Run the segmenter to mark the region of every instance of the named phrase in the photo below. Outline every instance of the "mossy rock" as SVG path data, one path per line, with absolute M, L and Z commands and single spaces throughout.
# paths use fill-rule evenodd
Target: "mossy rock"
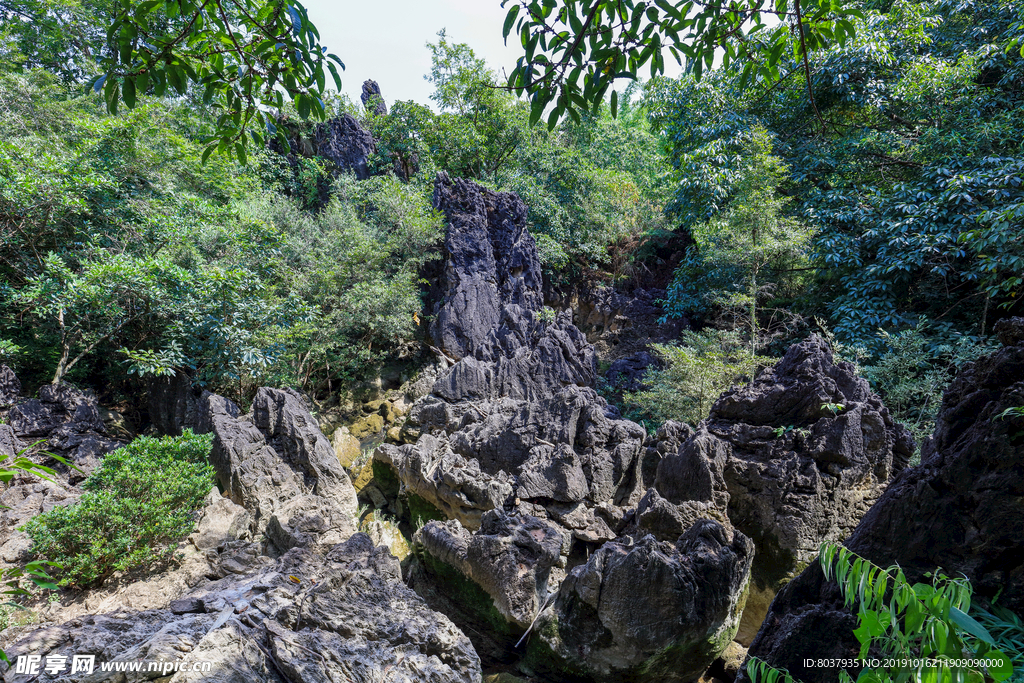
M 391 466 L 375 459 L 370 462 L 372 462 L 372 478 L 374 483 L 389 501 L 394 501 L 398 496 L 401 487 L 401 483 L 397 473 Z
M 347 469 L 351 467 L 361 456 L 361 445 L 359 440 L 346 428 L 340 427 L 333 433 L 331 442 L 335 453 L 343 467 Z
M 431 521 L 446 521 L 447 519 L 443 512 L 431 503 L 413 492 L 407 495 L 406 505 L 409 515 L 409 522 L 417 528 Z
M 477 584 L 463 575 L 460 571 L 427 553 L 420 545 L 415 548 L 415 559 L 410 572 L 410 584 L 426 601 L 431 608 L 445 614 L 469 637 L 485 665 L 490 664 L 511 664 L 516 658 L 515 645 L 523 635 L 523 629 L 505 619 L 494 605 L 493 598 Z
M 384 418 L 379 414 L 375 413 L 364 417 L 352 424 L 350 428 L 352 435 L 358 439 L 363 439 L 380 433 L 384 428 Z
M 357 493 L 361 491 L 369 484 L 374 481 L 374 473 L 373 462 L 372 460 L 365 463 L 360 470 L 356 473 L 353 479 L 353 485 Z

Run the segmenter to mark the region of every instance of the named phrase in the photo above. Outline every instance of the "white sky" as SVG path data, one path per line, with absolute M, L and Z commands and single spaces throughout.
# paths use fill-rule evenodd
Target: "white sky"
M 387 105 L 399 100 L 411 100 L 433 107 L 429 97 L 433 87 L 423 79 L 431 67 L 426 42 L 436 42 L 436 33 L 445 27 L 449 41 L 467 44 L 500 75 L 503 68 L 509 73 L 522 53 L 518 36 L 512 35 L 506 48 L 502 36 L 502 28 L 507 11 L 501 7 L 501 0 L 303 0 L 309 16 L 320 32 L 322 43 L 345 63 L 346 69 L 341 72 L 342 90 L 358 105 L 362 83 L 367 79 L 377 80 Z M 666 51 L 666 74 L 678 77 L 681 69 Z M 617 87 L 621 92 L 629 82 L 623 79 Z M 644 78 L 649 74 L 646 67 L 640 71 Z
M 495 70 L 512 70 L 521 48 L 516 37 L 510 37 L 509 47 L 505 47 L 501 34 L 506 11 L 500 7 L 501 0 L 303 0 L 310 19 L 320 31 L 322 43 L 345 63 L 346 69 L 341 72 L 342 90 L 358 104 L 363 81 L 370 78 L 378 82 L 385 100 L 389 105 L 396 100 L 412 100 L 432 106 L 429 97 L 433 87 L 422 78 L 429 72 L 430 60 L 426 42 L 436 42 L 436 32 L 446 27 L 449 41 L 466 43 Z

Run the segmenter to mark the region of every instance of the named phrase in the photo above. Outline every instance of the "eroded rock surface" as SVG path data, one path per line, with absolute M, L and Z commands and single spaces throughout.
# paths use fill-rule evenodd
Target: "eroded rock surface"
M 18 654 L 53 655 L 95 655 L 97 661 L 212 662 L 211 672 L 177 672 L 165 680 L 180 683 L 191 681 L 288 683 L 294 681 L 348 681 L 364 683 L 379 682 L 382 671 L 391 673 L 391 680 L 437 683 L 480 683 L 480 664 L 470 641 L 445 617 L 429 610 L 421 599 L 402 583 L 399 562 L 384 548 L 375 548 L 367 535 L 358 533 L 323 556 L 303 548 L 294 548 L 274 562 L 248 574 L 233 574 L 193 589 L 161 610 L 121 611 L 85 616 L 64 623 L 35 628 L 7 649 L 13 660 Z M 32 680 L 93 681 L 137 681 L 155 678 L 160 674 L 102 672 L 98 668 L 91 676 L 62 674 L 19 675 L 9 669 L 4 679 L 10 683 Z
M 753 555 L 753 544 L 741 532 L 731 532 L 713 520 L 698 520 L 674 543 L 661 542 L 650 536 L 606 543 L 583 564 L 570 571 L 551 607 L 539 615 L 527 660 L 531 668 L 562 680 L 568 677 L 599 683 L 629 681 L 677 681 L 681 683 L 696 680 L 732 639 L 738 627 Z
M 67 473 L 71 483 L 83 480 L 98 464 L 103 455 L 122 445 L 123 441 L 109 437 L 96 398 L 91 392 L 84 392 L 67 383 L 55 385 L 44 385 L 39 390 L 39 399 L 20 399 L 10 410 L 7 418 L 11 428 L 26 446 L 40 442 L 38 448 L 54 453 L 73 463 L 80 471 L 72 470 Z
M 15 402 L 20 395 L 21 389 L 21 383 L 13 371 L 6 365 L 0 365 L 0 407 L 9 405 Z
M 933 436 L 924 444 L 921 465 L 902 471 L 870 509 L 844 544 L 851 550 L 883 567 L 897 562 L 912 582 L 924 580 L 924 573 L 941 567 L 948 576 L 966 575 L 979 599 L 992 599 L 998 592 L 1000 604 L 1019 614 L 1024 608 L 1024 440 L 1024 418 L 1011 416 L 999 417 L 1006 409 L 1024 404 L 1024 319 L 1018 318 L 998 324 L 996 331 L 1005 347 L 963 368 L 946 391 Z M 780 591 L 749 653 L 784 668 L 808 683 L 834 680 L 834 671 L 803 667 L 804 658 L 855 656 L 859 647 L 851 632 L 857 625 L 856 616 L 844 608 L 835 586 L 825 581 L 816 562 Z
M 221 484 L 232 500 L 251 512 L 251 532 L 255 537 L 265 533 L 277 550 L 283 552 L 295 547 L 330 547 L 349 537 L 355 531 L 353 519 L 357 506 L 355 491 L 331 444 L 322 433 L 298 394 L 290 390 L 260 388 L 254 397 L 250 414 L 243 416 L 232 401 L 208 392 L 201 397 L 197 430 L 215 434 L 211 463 Z
M 914 447 L 906 429 L 893 421 L 887 409 L 849 363 L 834 361 L 826 342 L 813 334 L 808 340 L 793 345 L 775 366 L 762 372 L 751 384 L 726 392 L 675 455 L 663 458 L 658 466 L 655 488 L 669 502 L 706 501 L 725 511 L 732 525 L 753 539 L 757 548 L 750 599 L 739 641 L 749 643 L 760 624 L 775 590 L 813 560 L 822 541 L 845 539 L 884 490 L 892 476 L 906 467 Z
M 639 425 L 625 419 L 597 393 L 594 348 L 573 324 L 570 310 L 559 313 L 543 309 L 539 260 L 533 239 L 525 229 L 526 208 L 515 195 L 494 193 L 474 184 L 440 175 L 435 186 L 435 206 L 448 216 L 445 272 L 431 330 L 438 353 L 455 362 L 439 374 L 428 395 L 415 402 L 401 433 L 405 445 L 380 445 L 374 456 L 379 488 L 406 501 L 395 510 L 413 520 L 424 505 L 446 521 L 429 521 L 416 535 L 417 559 L 410 568 L 410 581 L 431 606 L 446 613 L 469 634 L 485 662 L 513 663 L 523 658 L 523 647 L 515 647 L 537 617 L 559 610 L 560 617 L 543 622 L 554 635 L 539 670 L 559 681 L 558 669 L 611 681 L 661 681 L 670 669 L 696 678 L 730 640 L 737 622 L 752 556 L 749 540 L 729 527 L 727 519 L 711 502 L 673 503 L 648 490 L 659 462 L 691 434 L 689 428 L 672 422 L 650 439 Z M 594 624 L 560 631 L 564 618 L 578 625 L 591 619 L 576 607 L 586 586 L 602 615 Z M 683 604 L 708 610 L 654 623 Z M 705 563 L 716 577 L 699 576 Z M 641 595 L 626 615 L 626 602 Z
M 354 173 L 357 179 L 367 179 L 370 175 L 368 161 L 370 156 L 375 150 L 375 144 L 372 134 L 361 126 L 359 122 L 351 115 L 347 113 L 317 125 L 312 137 L 313 153 L 333 163 L 340 171 Z

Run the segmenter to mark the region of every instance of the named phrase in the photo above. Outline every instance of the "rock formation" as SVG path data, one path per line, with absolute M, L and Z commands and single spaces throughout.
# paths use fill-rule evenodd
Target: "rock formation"
M 742 534 L 696 515 L 678 515 L 679 532 L 665 544 L 631 522 L 631 510 L 645 494 L 645 457 L 656 463 L 646 468 L 650 480 L 663 453 L 638 424 L 625 420 L 597 394 L 594 349 L 572 322 L 571 313 L 543 309 L 542 280 L 535 243 L 525 228 L 526 208 L 515 195 L 498 193 L 440 174 L 435 185 L 434 204 L 448 217 L 444 275 L 430 330 L 438 353 L 455 362 L 435 380 L 430 394 L 415 402 L 401 433 L 405 445 L 380 445 L 374 456 L 379 488 L 395 501 L 393 509 L 415 522 L 418 510 L 445 521 L 428 522 L 415 536 L 419 559 L 411 566 L 411 583 L 430 605 L 464 628 L 486 661 L 516 661 L 523 656 L 516 644 L 540 614 L 560 614 L 545 621 L 551 642 L 519 666 L 551 672 L 559 668 L 608 681 L 657 681 L 678 664 L 675 653 L 687 657 L 695 678 L 731 640 L 745 593 L 751 558 L 750 543 Z M 563 618 L 578 623 L 579 591 L 603 591 L 604 605 L 625 604 L 638 592 L 650 598 L 636 609 L 659 608 L 659 601 L 717 606 L 649 629 L 639 613 L 611 615 L 588 630 L 558 630 Z M 664 431 L 665 442 L 676 446 L 689 432 L 670 425 Z M 686 511 L 725 519 L 712 505 L 692 505 Z M 696 564 L 709 574 L 694 585 Z M 611 584 L 600 585 L 606 569 L 615 574 Z M 645 562 L 657 564 L 659 571 L 641 572 Z M 595 654 L 583 659 L 569 653 L 580 650 Z M 665 586 L 655 585 L 669 575 L 677 578 Z
M 527 661 L 529 669 L 554 672 L 559 679 L 567 674 L 598 683 L 617 683 L 621 681 L 659 681 L 685 683 L 694 682 L 731 641 L 739 624 L 753 553 L 753 543 L 739 532 L 730 532 L 715 521 L 704 519 L 693 524 L 675 543 L 661 542 L 649 535 L 633 543 L 617 541 L 604 544 L 586 563 L 570 571 L 551 607 L 539 616 Z
M 237 406 L 229 400 L 208 392 L 201 398 L 196 430 L 215 434 L 211 461 L 221 485 L 235 502 L 253 513 L 251 533 L 256 536 L 264 533 L 280 553 L 295 547 L 324 548 L 341 542 L 355 531 L 353 520 L 356 510 L 356 497 L 351 481 L 338 460 L 330 443 L 319 430 L 314 419 L 294 391 L 260 388 L 253 401 L 251 413 L 243 418 Z
M 376 146 L 371 133 L 363 128 L 355 118 L 349 114 L 344 114 L 317 125 L 312 137 L 312 152 L 331 162 L 341 171 L 354 173 L 357 179 L 367 179 L 370 175 L 368 161 Z
M 391 679 L 432 683 L 480 683 L 480 664 L 471 643 L 447 618 L 429 610 L 421 598 L 402 583 L 399 563 L 385 548 L 375 548 L 367 535 L 358 533 L 323 555 L 295 547 L 275 561 L 257 564 L 255 570 L 242 574 L 232 573 L 191 590 L 163 608 L 140 611 L 125 610 L 76 618 L 66 623 L 37 627 L 7 649 L 12 658 L 25 654 L 44 656 L 94 655 L 97 662 L 122 661 L 168 662 L 163 680 L 175 683 L 196 681 L 230 683 L 288 683 L 292 681 L 348 681 L 366 683 L 378 681 L 382 672 L 391 672 Z M 9 669 L 4 679 L 10 683 L 32 680 L 50 681 L 125 680 L 122 674 L 95 672 L 92 676 L 46 673 L 41 666 L 37 676 L 19 675 Z M 210 672 L 174 672 L 173 663 L 211 662 Z M 160 677 L 161 673 L 142 673 L 126 680 L 144 680 Z
M 49 622 L 23 628 L 15 642 L 0 643 L 11 656 L 67 657 L 93 654 L 97 663 L 139 661 L 168 664 L 165 670 L 130 674 L 96 671 L 92 675 L 39 671 L 21 674 L 8 668 L 4 680 L 111 680 L 224 681 L 282 683 L 298 680 L 378 681 L 381 672 L 390 671 L 394 680 L 481 683 L 480 661 L 471 643 L 449 619 L 433 611 L 402 582 L 400 562 L 384 547 L 375 547 L 369 536 L 355 533 L 355 493 L 349 478 L 299 395 L 291 390 L 259 389 L 246 416 L 229 400 L 206 391 L 195 403 L 194 412 L 177 415 L 181 423 L 215 435 L 211 460 L 225 495 L 212 490 L 195 529 L 169 568 L 112 577 L 94 598 L 47 610 Z M 29 541 L 14 527 L 54 505 L 72 503 L 80 490 L 63 482 L 38 482 L 26 477 L 0 494 L 5 508 L 0 529 L 0 555 L 4 562 L 22 561 Z M 37 432 L 76 421 L 97 428 L 91 404 L 82 394 L 59 388 L 43 392 L 42 399 L 18 411 L 18 426 Z M 174 663 L 211 661 L 213 671 L 176 671 Z M 16 437 L 9 426 L 0 424 L 0 446 Z
M 654 487 L 670 502 L 701 501 L 712 503 L 727 515 L 732 525 L 754 540 L 757 550 L 753 568 L 751 596 L 738 640 L 748 644 L 753 637 L 776 590 L 813 560 L 822 541 L 845 539 L 885 488 L 891 477 L 907 465 L 914 446 L 907 430 L 893 421 L 887 409 L 849 363 L 834 361 L 826 342 L 815 336 L 792 346 L 774 367 L 762 371 L 750 385 L 728 391 L 713 405 L 710 415 L 674 455 L 660 460 Z
M 940 568 L 949 576 L 965 575 L 971 581 L 977 599 L 991 599 L 999 593 L 998 603 L 1019 614 L 1024 610 L 1024 501 L 1024 417 L 1002 414 L 1008 409 L 1024 405 L 1024 319 L 1018 318 L 998 323 L 996 330 L 1004 346 L 994 353 L 964 367 L 946 391 L 933 436 L 923 445 L 921 465 L 902 471 L 843 543 L 852 551 L 883 567 L 898 563 L 912 583 L 924 579 L 924 573 Z M 776 666 L 785 667 L 806 683 L 835 680 L 835 669 L 804 668 L 803 658 L 854 657 L 859 647 L 851 631 L 858 625 L 855 615 L 845 608 L 836 588 L 825 580 L 816 562 L 779 592 L 749 652 Z
M 365 109 L 373 112 L 378 116 L 383 116 L 388 114 L 388 109 L 383 97 L 379 86 L 376 81 L 369 79 L 363 82 L 362 86 L 360 99 Z
M 15 402 L 20 395 L 21 389 L 21 384 L 14 372 L 6 365 L 0 365 L 0 407 L 5 407 Z
M 9 411 L 7 417 L 12 432 L 20 441 L 22 447 L 38 444 L 37 448 L 60 456 L 80 469 L 66 472 L 71 483 L 82 480 L 95 468 L 104 454 L 120 446 L 125 442 L 109 437 L 96 398 L 91 392 L 83 392 L 66 382 L 55 385 L 44 385 L 39 390 L 39 399 L 19 399 Z M 18 381 L 11 373 L 12 383 Z

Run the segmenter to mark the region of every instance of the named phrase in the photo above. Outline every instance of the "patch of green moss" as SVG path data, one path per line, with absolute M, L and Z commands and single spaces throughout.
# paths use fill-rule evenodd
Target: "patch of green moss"
M 416 554 L 430 575 L 439 595 L 459 610 L 465 619 L 496 638 L 510 640 L 514 644 L 522 634 L 522 630 L 517 626 L 509 622 L 496 608 L 492 597 L 477 584 L 463 575 L 461 572 L 426 552 L 421 551 Z
M 389 501 L 393 501 L 397 498 L 400 488 L 400 481 L 397 472 L 389 465 L 375 459 L 372 461 L 373 481 Z
M 414 493 L 409 493 L 407 499 L 407 508 L 411 524 L 417 528 L 430 521 L 446 521 L 447 519 L 443 512 L 431 503 L 418 495 Z

